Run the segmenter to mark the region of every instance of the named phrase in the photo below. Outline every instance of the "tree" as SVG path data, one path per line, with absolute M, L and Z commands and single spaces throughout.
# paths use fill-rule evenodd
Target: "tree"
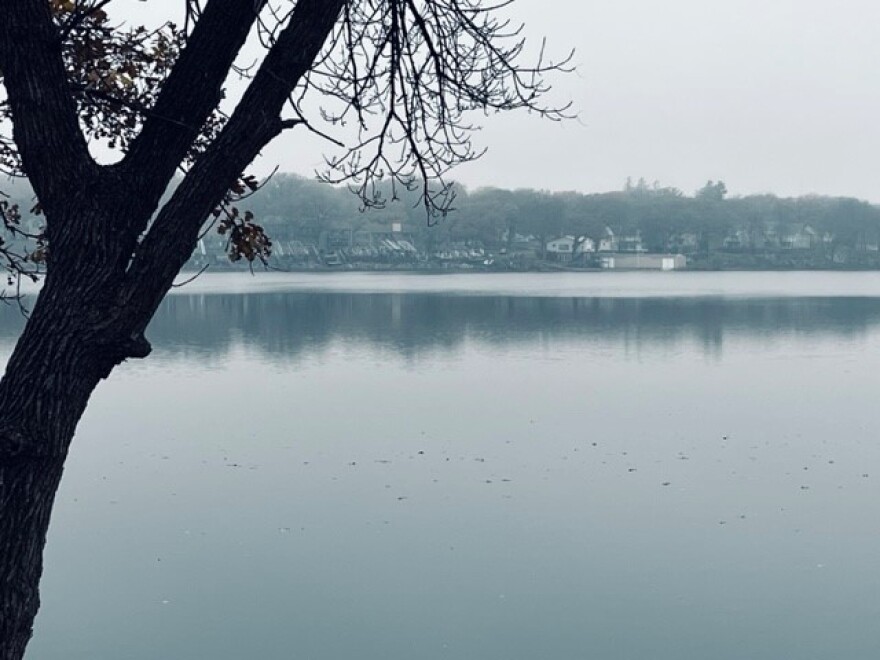
M 541 259 L 546 259 L 546 244 L 552 239 L 561 235 L 564 220 L 562 211 L 563 206 L 560 198 L 547 192 L 530 190 L 516 190 L 517 206 L 519 218 L 517 224 L 519 230 L 533 235 L 539 240 L 541 248 Z
M 716 183 L 709 179 L 705 185 L 696 192 L 695 196 L 699 199 L 718 202 L 723 201 L 728 192 L 726 186 L 723 181 L 719 181 Z
M 559 120 L 566 110 L 545 105 L 545 74 L 568 66 L 546 61 L 541 48 L 534 65 L 524 66 L 525 46 L 519 32 L 501 16 L 509 1 L 486 7 L 474 0 L 184 0 L 184 25 L 121 29 L 107 15 L 113 0 L 4 0 L 0 5 L 0 69 L 5 99 L 0 96 L 0 113 L 13 124 L 12 138 L 0 137 L 0 167 L 28 178 L 36 197 L 35 211 L 45 224 L 36 231 L 26 231 L 20 207 L 4 199 L 0 209 L 5 228 L 33 246 L 24 251 L 0 244 L 0 255 L 11 277 L 45 275 L 42 289 L 0 382 L 0 660 L 22 658 L 39 604 L 38 587 L 44 542 L 55 493 L 74 432 L 95 387 L 122 361 L 151 353 L 144 329 L 196 244 L 206 220 L 214 215 L 229 239 L 231 257 L 254 261 L 268 254 L 272 244 L 250 213 L 238 213 L 236 201 L 258 183 L 242 174 L 260 150 L 284 131 L 297 128 L 352 142 L 341 157 L 330 159 L 326 180 L 349 183 L 365 205 L 382 205 L 381 184 L 390 180 L 392 191 L 417 188 L 429 219 L 446 214 L 455 192 L 442 179 L 450 167 L 481 155 L 471 144 L 471 113 L 522 108 Z M 232 108 L 224 103 L 224 83 L 232 70 L 250 77 L 247 88 Z M 235 60 L 251 34 L 265 47 L 257 67 L 242 69 Z M 102 166 L 90 153 L 89 140 L 104 140 L 122 153 L 119 162 Z M 178 171 L 184 176 L 168 196 L 165 191 Z

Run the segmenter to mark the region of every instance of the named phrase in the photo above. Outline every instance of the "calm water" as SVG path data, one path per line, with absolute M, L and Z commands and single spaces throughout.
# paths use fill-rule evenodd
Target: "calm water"
M 485 276 L 314 275 L 205 278 L 167 299 L 150 332 L 156 351 L 150 359 L 122 367 L 98 390 L 78 434 L 53 519 L 38 629 L 29 657 L 35 660 L 279 659 L 486 660 L 687 660 L 876 659 L 880 654 L 880 405 L 880 274 L 736 274 Z M 7 354 L 20 322 L 9 309 L 0 317 L 0 350 Z

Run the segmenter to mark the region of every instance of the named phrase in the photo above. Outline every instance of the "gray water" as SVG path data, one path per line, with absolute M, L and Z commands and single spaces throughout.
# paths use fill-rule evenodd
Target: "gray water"
M 289 275 L 204 278 L 167 299 L 149 332 L 155 355 L 120 369 L 98 390 L 78 432 L 53 519 L 32 659 L 226 659 L 687 660 L 876 659 L 880 654 L 880 441 L 880 274 L 825 274 L 519 275 L 515 276 Z M 6 309 L 0 324 L 0 350 L 7 354 L 20 322 Z

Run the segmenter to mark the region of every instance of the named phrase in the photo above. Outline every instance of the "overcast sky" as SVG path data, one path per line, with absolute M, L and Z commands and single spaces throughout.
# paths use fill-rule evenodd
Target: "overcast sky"
M 477 142 L 490 150 L 481 161 L 461 168 L 455 178 L 469 186 L 527 187 L 588 192 L 620 189 L 628 175 L 678 187 L 689 193 L 710 179 L 724 179 L 733 195 L 769 191 L 784 195 L 815 193 L 854 196 L 880 202 L 877 156 L 880 151 L 880 3 L 870 0 L 518 0 L 510 13 L 526 23 L 528 35 L 548 38 L 552 52 L 562 54 L 575 47 L 578 73 L 556 80 L 556 93 L 573 100 L 581 119 L 560 126 L 524 114 L 489 117 Z M 278 164 L 281 169 L 311 175 L 320 164 L 321 144 L 290 133 L 266 151 L 260 170 Z M 154 11 L 168 0 L 148 3 Z
M 880 153 L 880 2 L 865 0 L 584 0 L 518 0 L 519 12 L 532 30 L 545 35 L 561 48 L 571 43 L 578 51 L 579 76 L 558 82 L 558 89 L 568 91 L 580 109 L 582 125 L 548 126 L 527 117 L 512 117 L 487 125 L 483 138 L 491 151 L 483 162 L 461 171 L 461 180 L 478 185 L 528 186 L 595 191 L 619 188 L 628 175 L 661 181 L 690 192 L 709 179 L 723 179 L 733 193 L 772 191 L 785 195 L 813 193 L 852 195 L 880 202 L 880 183 L 877 160 Z

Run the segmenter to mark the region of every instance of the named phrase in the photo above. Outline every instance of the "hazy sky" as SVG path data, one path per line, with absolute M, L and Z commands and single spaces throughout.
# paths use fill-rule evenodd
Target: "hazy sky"
M 575 47 L 578 73 L 556 80 L 556 93 L 575 102 L 580 121 L 558 125 L 523 114 L 490 116 L 476 142 L 490 148 L 483 160 L 460 169 L 455 178 L 470 186 L 530 187 L 557 190 L 601 191 L 621 188 L 627 176 L 642 177 L 691 192 L 709 179 L 723 179 L 733 194 L 771 191 L 784 195 L 814 193 L 851 195 L 880 202 L 876 154 L 880 153 L 880 38 L 880 2 L 868 0 L 518 0 L 510 13 L 526 23 L 528 35 L 548 37 L 551 52 L 562 54 Z M 321 164 L 321 143 L 290 133 L 267 150 L 260 170 L 279 164 L 281 169 L 309 175 Z M 148 3 L 153 11 L 169 0 Z
M 561 47 L 571 43 L 576 48 L 580 75 L 560 82 L 557 89 L 568 91 L 580 109 L 582 125 L 548 126 L 525 117 L 511 117 L 487 126 L 483 137 L 492 151 L 483 162 L 461 171 L 461 180 L 480 185 L 528 186 L 589 191 L 619 188 L 627 175 L 642 176 L 691 191 L 709 179 L 723 179 L 734 193 L 769 191 L 790 195 L 814 192 L 853 195 L 880 202 L 877 157 L 880 152 L 880 3 L 864 0 L 590 0 L 518 0 L 522 19 Z

